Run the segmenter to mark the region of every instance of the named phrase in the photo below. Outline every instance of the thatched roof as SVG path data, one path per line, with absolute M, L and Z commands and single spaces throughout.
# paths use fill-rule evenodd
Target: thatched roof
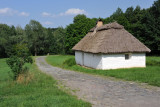
M 150 49 L 148 48 L 131 34 L 127 31 L 125 30 L 123 26 L 118 24 L 119 23 L 114 22 L 112 23 L 103 25 L 103 26 L 97 28 L 97 27 L 92 28 L 88 34 L 73 47 L 72 50 L 82 51 L 86 52 L 95 53 L 128 53 L 133 52 L 137 53 L 144 52 L 150 52 Z

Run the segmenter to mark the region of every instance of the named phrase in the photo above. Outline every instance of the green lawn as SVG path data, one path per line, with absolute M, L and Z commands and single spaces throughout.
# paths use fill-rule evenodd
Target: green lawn
M 150 84 L 151 85 L 160 86 L 160 57 L 147 57 L 147 67 L 145 68 L 136 68 L 124 69 L 108 70 L 100 70 L 90 69 L 84 68 L 78 65 L 68 66 L 63 64 L 64 61 L 70 58 L 74 58 L 74 56 L 66 55 L 57 55 L 53 56 L 47 56 L 46 60 L 47 60 L 48 63 L 54 66 L 60 67 L 66 69 L 82 72 L 94 74 L 98 75 L 109 76 L 126 80 L 133 81 L 141 82 Z
M 30 72 L 25 74 L 25 80 L 23 76 L 16 81 L 13 81 L 12 79 L 13 75 L 10 70 L 5 61 L 7 60 L 5 59 L 0 59 L 0 106 L 3 107 L 91 107 L 91 104 L 88 103 L 81 100 L 79 100 L 74 96 L 70 95 L 66 90 L 66 92 L 59 89 L 58 89 L 56 81 L 51 77 L 43 73 L 38 70 L 36 65 L 34 64 L 30 65 L 26 65 L 30 67 Z

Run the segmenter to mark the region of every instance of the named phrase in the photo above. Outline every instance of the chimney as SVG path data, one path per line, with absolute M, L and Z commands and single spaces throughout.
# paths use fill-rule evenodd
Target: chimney
M 103 23 L 101 19 L 99 19 L 96 24 L 96 27 L 99 27 L 103 25 Z

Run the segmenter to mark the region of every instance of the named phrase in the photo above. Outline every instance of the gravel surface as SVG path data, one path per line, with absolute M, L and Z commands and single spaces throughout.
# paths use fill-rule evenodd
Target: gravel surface
M 36 65 L 37 63 L 39 69 L 44 72 L 52 76 L 56 79 L 60 81 L 66 86 L 73 90 L 76 90 L 73 94 L 77 96 L 81 99 L 87 101 L 91 103 L 93 107 L 160 107 L 160 87 L 158 87 L 150 86 L 146 84 L 142 84 L 115 79 L 107 77 L 105 77 L 94 75 L 83 73 L 72 71 L 66 70 L 56 67 L 54 67 L 48 64 L 45 60 L 45 56 L 40 57 L 36 58 Z

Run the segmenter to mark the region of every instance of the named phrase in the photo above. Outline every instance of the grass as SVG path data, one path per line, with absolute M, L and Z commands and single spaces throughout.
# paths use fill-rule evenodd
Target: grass
M 46 60 L 47 60 L 48 63 L 54 66 L 60 67 L 66 69 L 82 72 L 94 74 L 98 75 L 109 76 L 113 77 L 130 81 L 134 81 L 138 82 L 147 83 L 151 85 L 158 86 L 160 87 L 160 66 L 158 66 L 160 62 L 160 57 L 147 57 L 147 67 L 145 68 L 135 68 L 125 69 L 107 70 L 102 70 L 90 69 L 82 67 L 78 65 L 69 66 L 65 65 L 64 64 L 65 60 L 69 59 L 70 58 L 74 58 L 74 56 L 66 55 L 56 55 L 54 56 L 47 56 Z
M 5 59 L 0 59 L 0 106 L 3 107 L 48 107 L 91 107 L 91 104 L 88 103 L 81 100 L 79 100 L 74 96 L 71 95 L 67 92 L 63 90 L 63 91 L 58 88 L 56 80 L 55 80 L 51 77 L 43 73 L 38 70 L 36 65 L 34 64 L 27 64 L 29 65 L 26 65 L 30 67 L 30 71 L 27 73 L 19 76 L 18 80 L 17 81 L 13 81 L 12 79 L 13 75 L 10 69 L 7 65 L 5 61 L 7 60 Z

